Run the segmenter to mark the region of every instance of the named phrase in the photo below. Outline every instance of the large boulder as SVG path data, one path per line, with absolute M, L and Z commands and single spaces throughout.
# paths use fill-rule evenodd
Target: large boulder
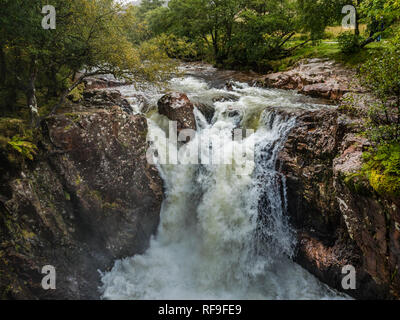
M 320 98 L 324 98 L 332 100 L 340 100 L 347 92 L 358 92 L 363 91 L 356 80 L 355 72 L 345 68 L 341 65 L 333 61 L 325 59 L 311 59 L 301 61 L 296 67 L 288 71 L 268 74 L 259 84 L 263 84 L 264 86 L 283 89 L 296 90 L 300 93 L 311 96 Z
M 158 111 L 161 115 L 165 115 L 169 120 L 177 122 L 177 127 L 178 135 L 181 130 L 187 129 L 191 129 L 196 130 L 196 123 L 194 113 L 194 106 L 187 96 L 186 94 L 174 92 L 175 93 L 169 93 L 163 96 L 158 102 Z
M 43 123 L 40 151 L 36 160 L 7 181 L 2 181 L 2 192 L 0 198 L 0 275 L 0 293 L 2 298 L 40 299 L 99 299 L 100 271 L 105 271 L 112 267 L 115 260 L 143 252 L 147 248 L 150 238 L 157 229 L 162 198 L 162 181 L 155 167 L 147 163 L 146 152 L 148 145 L 146 139 L 148 129 L 146 119 L 140 115 L 130 115 L 117 106 L 107 109 L 98 109 L 54 115 Z M 42 277 L 41 270 L 44 265 L 53 265 L 56 270 L 56 290 L 43 290 L 41 286 Z

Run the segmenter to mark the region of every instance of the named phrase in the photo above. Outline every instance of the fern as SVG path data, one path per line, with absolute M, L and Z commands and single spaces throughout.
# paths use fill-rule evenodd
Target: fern
M 31 142 L 24 140 L 25 138 L 18 135 L 16 135 L 12 137 L 10 141 L 8 141 L 8 145 L 19 153 L 24 157 L 30 159 L 28 160 L 33 160 L 37 150 L 38 149 L 36 145 Z

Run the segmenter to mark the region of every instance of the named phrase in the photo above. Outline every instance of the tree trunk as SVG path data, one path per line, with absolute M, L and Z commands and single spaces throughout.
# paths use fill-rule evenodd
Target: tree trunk
M 218 38 L 218 32 L 216 29 L 214 34 L 212 31 L 211 34 L 212 40 L 214 52 L 214 57 L 216 61 L 217 65 L 219 62 L 219 55 Z
M 47 77 L 50 81 L 50 83 L 48 85 L 46 96 L 47 101 L 48 100 L 51 98 L 57 97 L 58 96 L 57 87 L 57 69 L 56 69 L 53 64 L 52 66 L 50 66 L 48 71 L 46 72 L 47 76 Z
M 30 115 L 31 125 L 32 127 L 36 127 L 38 123 L 39 116 L 36 95 L 36 91 L 35 84 L 38 70 L 37 69 L 37 62 L 35 58 L 31 58 L 30 71 L 29 81 L 26 93 L 27 99 L 27 105 L 30 111 Z
M 360 35 L 359 24 L 358 12 L 356 9 L 356 14 L 355 29 L 355 35 L 358 36 Z
M 356 11 L 355 28 L 355 35 L 358 36 L 360 35 L 359 22 L 359 17 L 358 10 L 360 2 L 361 1 L 357 0 L 356 3 Z
M 0 43 L 0 86 L 4 86 L 6 82 L 7 71 L 6 66 L 5 56 L 4 49 L 4 44 L 2 43 Z

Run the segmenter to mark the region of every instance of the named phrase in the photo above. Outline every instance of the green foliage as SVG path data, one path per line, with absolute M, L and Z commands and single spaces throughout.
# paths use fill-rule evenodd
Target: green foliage
M 361 74 L 360 79 L 364 86 L 371 90 L 377 99 L 376 103 L 372 105 L 369 111 L 369 123 L 368 134 L 370 139 L 374 142 L 379 143 L 383 141 L 392 142 L 400 142 L 400 55 L 400 43 L 395 40 L 392 46 L 388 47 L 380 54 L 376 57 L 369 60 L 361 69 Z
M 241 11 L 236 22 L 236 28 L 232 38 L 232 44 L 229 52 L 230 56 L 227 61 L 229 66 L 236 64 L 248 65 L 252 68 L 259 71 L 267 71 L 270 67 L 269 61 L 275 59 L 281 58 L 289 54 L 288 41 L 295 35 L 296 21 L 296 14 L 295 9 L 290 1 L 282 1 L 279 3 L 272 1 L 259 8 L 254 3 L 252 7 Z
M 30 159 L 28 160 L 33 160 L 34 155 L 36 155 L 37 147 L 35 144 L 26 140 L 25 141 L 26 137 L 22 137 L 18 135 L 15 135 L 9 142 L 8 140 L 8 145 L 19 153 L 25 158 Z
M 0 136 L 2 136 L 6 138 L 10 138 L 15 135 L 20 134 L 18 135 L 32 136 L 32 131 L 26 128 L 26 125 L 24 121 L 20 119 L 11 118 L 7 118 L 3 117 L 4 118 L 0 118 Z
M 376 191 L 382 195 L 394 197 L 400 197 L 400 62 L 400 44 L 397 39 L 394 39 L 393 44 L 385 49 L 383 53 L 374 58 L 369 60 L 361 69 L 361 80 L 364 86 L 368 88 L 375 95 L 377 102 L 370 107 L 368 118 L 366 134 L 373 144 L 369 152 L 364 154 L 365 162 L 363 171 L 368 178 L 371 185 Z
M 300 18 L 302 12 L 297 5 L 296 1 L 286 0 L 274 0 L 270 1 L 254 0 L 247 1 L 239 0 L 220 0 L 216 1 L 204 0 L 171 0 L 168 4 L 168 8 L 158 7 L 149 11 L 143 16 L 153 35 L 158 36 L 164 34 L 176 36 L 174 37 L 162 37 L 170 43 L 164 43 L 163 47 L 167 47 L 170 56 L 182 56 L 187 59 L 186 50 L 192 51 L 196 50 L 197 57 L 206 58 L 212 55 L 212 60 L 217 66 L 232 67 L 249 67 L 261 71 L 270 70 L 269 60 L 276 59 L 291 55 L 298 44 L 292 46 L 290 41 L 300 27 Z M 180 54 L 182 45 L 177 39 L 184 41 L 184 54 Z M 180 47 L 177 53 L 171 48 L 176 45 Z M 189 42 L 193 44 L 193 48 L 188 46 Z
M 157 9 L 162 7 L 162 5 L 166 2 L 162 0 L 142 0 L 138 11 L 139 16 L 143 17 L 144 16 L 149 12 Z
M 365 163 L 363 167 L 363 171 L 368 178 L 371 185 L 378 193 L 384 196 L 400 197 L 400 144 L 396 143 L 388 144 L 381 145 L 374 149 L 370 152 L 364 153 Z
M 384 19 L 385 23 L 390 24 L 399 19 L 400 15 L 400 0 L 363 0 L 360 5 L 360 10 L 365 17 L 370 20 L 375 19 L 379 19 L 377 20 Z
M 36 144 L 39 140 L 41 136 L 39 130 L 32 130 L 26 121 L 20 119 L 10 118 L 0 118 L 0 161 L 2 165 L 0 168 L 0 175 L 5 174 L 5 171 L 9 173 L 14 170 L 20 168 L 21 165 L 25 163 L 26 159 L 33 160 L 38 150 Z
M 160 69 L 155 69 L 151 62 L 155 57 L 155 65 L 168 64 L 168 59 L 160 59 L 159 53 L 146 51 L 142 46 L 142 42 L 150 37 L 146 24 L 139 19 L 137 7 L 129 6 L 124 9 L 113 0 L 76 0 L 72 1 L 54 0 L 51 4 L 57 9 L 56 30 L 43 30 L 41 23 L 43 16 L 41 9 L 48 1 L 2 0 L 2 8 L 0 16 L 0 96 L 5 97 L 0 102 L 1 109 L 13 112 L 36 101 L 39 107 L 47 105 L 56 98 L 65 97 L 71 93 L 75 100 L 79 98 L 80 88 L 75 88 L 83 81 L 83 77 L 98 74 L 112 74 L 116 77 L 131 80 L 150 79 L 154 80 L 166 78 L 165 74 L 173 69 L 163 65 Z
M 358 173 L 354 173 L 350 174 L 345 177 L 344 177 L 343 181 L 352 193 L 367 197 L 370 197 L 372 194 L 372 189 L 370 185 L 369 181 L 365 176 L 365 172 L 360 173 L 359 171 Z
M 180 59 L 184 61 L 193 61 L 199 58 L 199 54 L 197 48 L 196 43 L 191 42 L 187 37 L 180 38 L 172 34 L 162 34 L 150 41 L 155 44 L 160 49 L 166 53 L 170 58 Z
M 326 26 L 331 24 L 335 24 L 341 21 L 342 16 L 341 11 L 344 5 L 351 4 L 351 1 L 345 0 L 321 0 L 317 1 L 313 0 L 300 0 L 296 2 L 299 9 L 299 18 L 300 16 L 299 26 L 303 31 L 310 32 L 312 39 L 321 39 L 324 35 L 325 30 Z
M 339 35 L 338 39 L 339 47 L 342 53 L 345 54 L 352 54 L 357 53 L 361 50 L 361 46 L 360 46 L 362 38 L 360 36 L 356 35 L 352 32 L 344 32 Z
M 82 83 L 81 83 L 72 90 L 69 95 L 70 100 L 74 102 L 78 102 L 82 99 L 84 90 L 85 89 L 85 85 Z

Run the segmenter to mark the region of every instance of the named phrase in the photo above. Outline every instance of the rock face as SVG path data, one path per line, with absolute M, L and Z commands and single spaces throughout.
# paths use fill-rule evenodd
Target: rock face
M 351 178 L 351 174 L 360 171 L 362 163 L 362 153 L 369 143 L 358 134 L 362 128 L 362 123 L 334 109 L 307 112 L 298 117 L 296 126 L 289 135 L 286 143 L 279 156 L 278 166 L 287 179 L 287 190 L 290 218 L 297 231 L 299 242 L 296 261 L 327 284 L 354 297 L 363 299 L 378 298 L 400 298 L 400 277 L 397 270 L 400 262 L 399 240 L 400 206 L 392 199 L 385 199 L 377 195 L 366 182 Z M 341 283 L 343 276 L 342 267 L 346 265 L 353 265 L 356 270 L 357 290 L 343 290 Z
M 173 92 L 165 95 L 158 101 L 158 111 L 161 115 L 165 115 L 172 121 L 177 121 L 177 129 L 178 133 L 185 129 L 191 129 L 196 130 L 196 123 L 193 111 L 194 110 L 194 106 L 186 95 L 187 94 Z
M 212 123 L 211 122 L 214 116 L 215 112 L 215 111 L 214 107 L 206 104 L 201 104 L 199 103 L 195 105 L 198 110 L 203 114 L 208 123 Z
M 87 78 L 84 80 L 85 86 L 87 90 L 94 89 L 102 89 L 121 86 L 128 84 L 125 82 L 119 81 L 110 75 L 109 77 L 95 77 Z
M 143 116 L 127 114 L 118 105 L 107 109 L 91 109 L 86 111 L 55 115 L 43 123 L 40 153 L 35 161 L 14 176 L 2 182 L 2 193 L 0 199 L 0 276 L 0 292 L 2 298 L 59 299 L 99 299 L 100 274 L 98 270 L 104 271 L 112 267 L 114 260 L 142 252 L 146 249 L 151 235 L 155 233 L 159 220 L 159 213 L 162 200 L 162 182 L 155 167 L 148 165 L 145 154 L 147 149 L 147 122 Z M 41 268 L 46 265 L 54 265 L 57 274 L 56 290 L 43 290 L 41 286 Z
M 82 105 L 86 108 L 96 108 L 109 109 L 114 106 L 118 106 L 122 108 L 122 110 L 128 113 L 132 113 L 132 109 L 128 101 L 124 99 L 119 91 L 115 90 L 104 90 L 95 89 L 91 90 L 88 90 L 83 93 L 83 100 Z
M 329 60 L 319 59 L 309 59 L 311 60 L 302 61 L 294 68 L 289 71 L 269 74 L 261 80 L 261 84 L 268 87 L 278 88 L 283 89 L 296 90 L 300 93 L 311 96 L 320 98 L 324 98 L 332 100 L 340 100 L 345 93 L 350 92 L 359 92 L 361 89 L 354 79 L 354 72 L 343 67 L 339 64 Z

